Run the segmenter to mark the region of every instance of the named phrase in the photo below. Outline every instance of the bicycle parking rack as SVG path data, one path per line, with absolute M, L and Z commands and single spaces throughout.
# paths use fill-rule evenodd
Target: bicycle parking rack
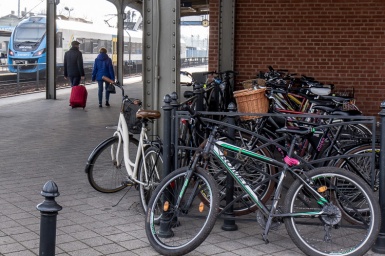
M 180 119 L 189 114 L 184 111 L 177 110 L 183 103 L 179 103 L 176 92 L 165 96 L 164 117 L 164 131 L 168 139 L 163 141 L 164 150 L 169 151 L 163 153 L 170 156 L 170 166 L 164 166 L 167 168 L 165 174 L 169 173 L 178 166 L 178 156 L 176 152 L 181 149 L 189 149 L 185 146 L 178 146 L 178 128 Z M 366 124 L 371 127 L 372 133 L 371 145 L 373 149 L 371 153 L 360 155 L 362 156 L 371 156 L 372 187 L 374 186 L 375 166 L 375 144 L 379 142 L 381 152 L 385 152 L 385 129 L 381 129 L 381 127 L 385 127 L 385 100 L 381 105 L 380 120 L 381 118 L 380 127 L 380 138 L 376 137 L 376 117 L 364 116 L 322 116 L 322 118 L 339 118 L 344 120 L 344 124 Z M 381 206 L 382 223 L 379 235 L 376 242 L 371 250 L 377 253 L 385 254 L 385 154 L 380 154 L 379 194 L 380 208 Z M 235 126 L 235 116 L 244 115 L 254 115 L 258 116 L 275 115 L 278 114 L 240 113 L 236 113 L 235 104 L 229 106 L 229 112 L 224 113 L 202 112 L 202 114 L 227 116 L 227 122 L 225 123 L 213 120 L 213 122 L 227 126 L 229 135 L 234 134 L 234 129 L 243 129 Z M 222 229 L 228 231 L 237 230 L 236 219 L 243 219 L 238 217 L 234 217 L 231 207 L 225 211 L 224 222 Z M 199 111 L 203 109 L 203 89 L 199 88 L 193 91 L 197 100 L 195 109 Z M 226 191 L 227 191 L 226 198 L 227 203 L 231 201 L 233 197 L 233 186 L 232 177 L 228 177 Z M 328 160 L 334 160 L 340 158 L 354 157 L 354 155 L 344 155 L 340 156 L 333 156 L 328 158 L 309 161 L 307 164 L 311 167 L 320 162 Z M 285 114 L 285 116 L 306 117 L 306 115 L 295 115 Z M 336 124 L 330 124 L 323 127 L 338 125 Z M 271 144 L 279 145 L 276 141 Z

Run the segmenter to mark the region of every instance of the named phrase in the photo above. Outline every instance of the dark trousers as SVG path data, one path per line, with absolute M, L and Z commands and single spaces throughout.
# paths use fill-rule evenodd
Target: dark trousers
M 105 88 L 106 93 L 105 94 L 106 101 L 109 101 L 110 92 L 107 90 L 108 84 L 108 83 L 103 80 L 99 80 L 97 81 L 98 83 L 98 96 L 99 104 L 102 104 L 103 92 L 103 88 L 104 90 Z M 103 84 L 104 85 L 104 89 L 103 86 Z
M 72 88 L 73 85 L 74 86 L 80 85 L 81 77 L 82 76 L 76 76 L 72 77 L 68 77 Z

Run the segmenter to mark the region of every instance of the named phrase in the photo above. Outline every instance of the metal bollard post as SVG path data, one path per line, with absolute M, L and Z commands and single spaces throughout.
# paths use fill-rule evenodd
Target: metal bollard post
M 49 181 L 45 183 L 41 192 L 41 195 L 45 197 L 45 199 L 42 203 L 38 204 L 36 208 L 41 212 L 40 235 L 40 239 L 39 256 L 55 256 L 56 231 L 56 227 L 58 211 L 59 211 L 63 208 L 55 202 L 55 197 L 59 196 L 58 188 L 54 181 Z
M 178 132 L 177 132 L 179 121 L 175 120 L 176 114 L 176 112 L 179 106 L 178 99 L 178 94 L 174 91 L 171 95 L 172 102 L 171 103 L 172 108 L 172 113 L 171 128 L 171 137 L 172 135 L 171 142 L 171 147 L 173 147 L 172 154 L 171 158 L 173 159 L 172 164 L 173 162 L 172 169 L 175 170 L 178 166 L 178 152 L 177 154 L 178 139 L 177 134 L 178 136 Z
M 40 74 L 39 65 L 38 63 L 36 66 L 37 71 L 36 74 L 36 91 L 39 90 L 39 85 L 40 76 L 39 72 Z
M 171 172 L 171 117 L 171 113 L 173 108 L 170 103 L 172 102 L 171 96 L 167 94 L 164 98 L 165 105 L 161 108 L 164 110 L 163 119 L 163 171 L 162 180 L 166 176 Z M 170 227 L 171 217 L 170 213 L 165 211 L 162 215 L 160 219 L 160 224 L 159 222 L 160 227 L 158 235 L 164 238 L 168 238 L 173 236 L 173 233 Z
M 162 108 L 164 112 L 163 115 L 163 172 L 162 179 L 166 176 L 171 172 L 171 119 L 171 112 L 173 108 L 172 108 L 171 104 L 170 104 L 172 100 L 170 95 L 168 94 L 164 96 L 164 101 L 165 105 Z
M 375 243 L 373 247 L 372 246 L 372 251 L 381 254 L 385 254 L 385 193 L 385 137 L 385 100 L 381 103 L 380 120 L 381 124 L 380 129 L 380 163 L 379 186 L 379 200 L 381 212 L 382 221 L 379 234 Z
M 234 215 L 233 210 L 233 206 L 230 207 L 225 211 L 224 215 L 225 215 L 224 223 L 222 226 L 222 230 L 229 231 L 233 231 L 238 230 L 238 226 L 235 223 L 235 219 L 233 219 Z M 226 179 L 226 205 L 232 202 L 234 198 L 234 181 L 231 175 L 228 172 Z M 234 128 L 228 127 L 228 132 L 229 138 L 232 138 L 230 142 L 230 143 L 234 143 L 235 132 Z M 237 111 L 235 104 L 231 102 L 228 107 L 229 112 L 233 113 Z M 235 116 L 228 116 L 228 123 L 232 125 L 235 125 Z

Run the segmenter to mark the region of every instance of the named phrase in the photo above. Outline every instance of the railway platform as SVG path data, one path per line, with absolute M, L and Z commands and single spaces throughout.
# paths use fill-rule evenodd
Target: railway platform
M 144 218 L 139 201 L 138 192 L 133 188 L 125 195 L 126 190 L 113 194 L 105 194 L 95 191 L 89 184 L 84 169 L 87 157 L 98 143 L 111 135 L 112 131 L 105 127 L 117 124 L 121 98 L 119 92 L 110 98 L 111 107 L 98 108 L 97 87 L 95 83 L 87 86 L 88 92 L 88 100 L 86 109 L 72 109 L 68 104 L 70 89 L 57 90 L 57 100 L 46 100 L 44 92 L 0 99 L 0 142 L 0 256 L 39 256 L 40 226 L 40 213 L 35 207 L 45 199 L 40 195 L 43 185 L 50 179 L 57 184 L 60 195 L 55 200 L 62 208 L 57 217 L 56 255 L 65 256 L 92 256 L 105 255 L 114 256 L 145 255 L 149 256 L 158 255 L 148 243 L 144 229 Z M 247 255 L 277 255 L 284 256 L 304 255 L 295 246 L 287 235 L 283 225 L 269 235 L 270 244 L 265 244 L 261 238 L 262 230 L 255 220 L 255 214 L 250 214 L 247 220 L 235 220 L 238 230 L 234 231 L 222 231 L 223 220 L 218 220 L 215 227 L 205 242 L 189 255 L 219 255 L 224 256 Z M 142 91 L 140 77 L 124 81 L 126 93 L 132 97 L 141 98 Z M 370 252 L 366 255 L 381 255 Z

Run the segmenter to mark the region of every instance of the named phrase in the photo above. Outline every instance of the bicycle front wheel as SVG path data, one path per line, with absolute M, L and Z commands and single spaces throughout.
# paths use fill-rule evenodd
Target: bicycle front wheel
M 194 171 L 190 180 L 186 180 L 186 175 L 189 169 L 185 167 L 176 170 L 164 178 L 154 192 L 148 204 L 148 210 L 146 214 L 145 226 L 146 234 L 151 245 L 160 254 L 172 256 L 187 254 L 196 248 L 204 241 L 211 231 L 215 224 L 218 208 L 218 193 L 215 182 L 211 176 L 202 169 L 198 168 Z M 209 203 L 208 205 L 201 201 L 199 194 L 204 194 Z
M 312 182 L 312 187 L 325 198 L 328 202 L 321 202 L 313 197 L 308 188 L 297 179 L 288 190 L 285 202 L 285 212 L 296 213 L 297 217 L 292 217 L 285 219 L 285 224 L 289 235 L 293 241 L 302 251 L 308 255 L 364 255 L 373 245 L 378 235 L 381 221 L 380 208 L 377 200 L 369 186 L 361 179 L 356 175 L 343 169 L 331 167 L 323 167 L 309 171 L 306 175 Z M 321 210 L 325 213 L 318 216 L 304 217 L 309 213 Z M 351 217 L 356 220 L 352 224 Z
M 161 151 L 159 147 L 151 146 L 145 150 L 144 154 L 141 158 L 139 167 L 138 176 L 139 181 L 146 184 L 139 184 L 139 191 L 140 201 L 144 212 L 148 211 L 147 210 L 147 206 L 152 194 L 156 187 L 159 183 L 163 170 L 163 161 Z
M 89 171 L 87 174 L 89 182 L 94 189 L 100 192 L 107 193 L 112 193 L 117 192 L 123 189 L 127 186 L 128 182 L 128 176 L 126 168 L 124 163 L 123 156 L 123 145 L 122 143 L 118 153 L 117 151 L 118 141 L 119 141 L 118 137 L 114 137 L 114 139 L 110 140 L 96 151 L 90 163 Z M 138 145 L 138 141 L 132 137 L 130 137 L 129 142 L 129 153 L 131 161 L 135 162 L 135 158 L 137 151 Z M 116 156 L 117 153 L 119 162 L 112 155 Z

